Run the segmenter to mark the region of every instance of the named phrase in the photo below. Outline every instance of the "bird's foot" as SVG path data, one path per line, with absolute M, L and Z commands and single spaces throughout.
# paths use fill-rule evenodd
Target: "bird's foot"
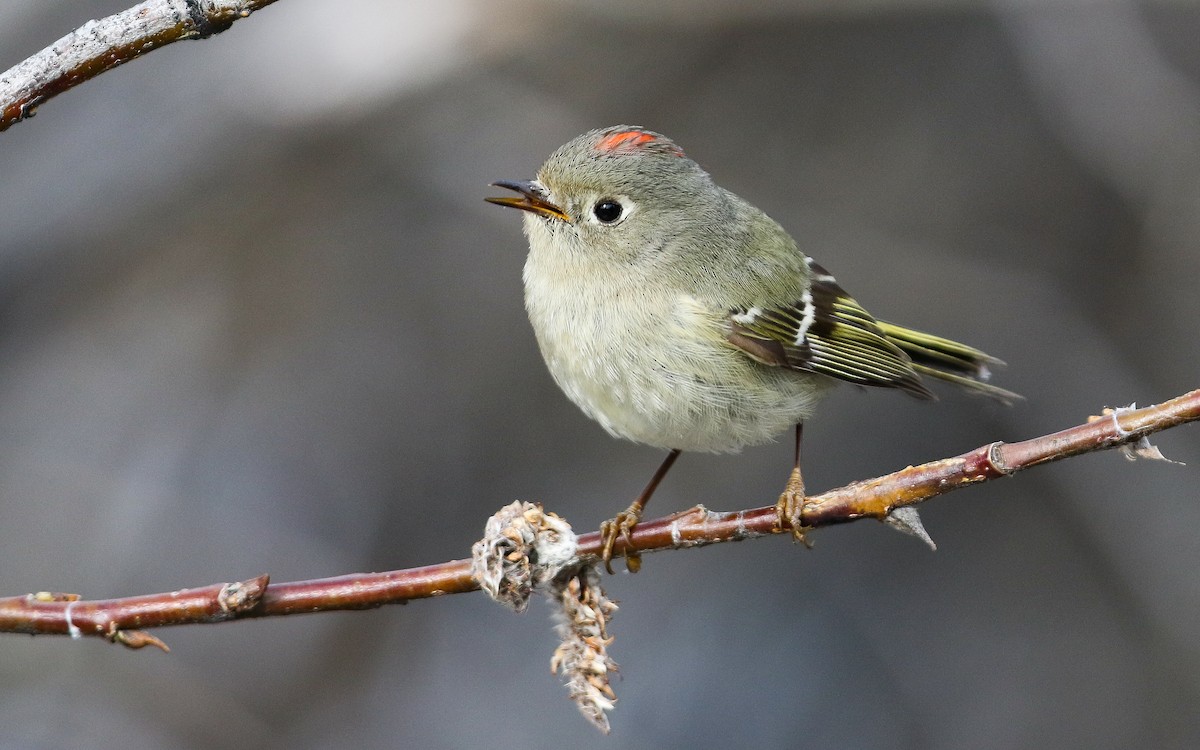
M 785 487 L 776 504 L 776 509 L 780 530 L 790 528 L 795 541 L 801 542 L 807 547 L 811 547 L 811 543 L 807 538 L 806 533 L 809 527 L 804 526 L 802 516 L 805 503 L 805 488 L 799 467 L 793 469 Z
M 641 559 L 639 554 L 632 550 L 632 531 L 641 519 L 644 505 L 641 501 L 635 501 L 626 509 L 613 518 L 605 521 L 601 524 L 600 529 L 602 544 L 600 556 L 609 575 L 614 573 L 611 563 L 614 547 L 619 537 L 625 540 L 627 547 L 625 555 L 627 569 L 632 573 L 636 573 L 640 569 Z

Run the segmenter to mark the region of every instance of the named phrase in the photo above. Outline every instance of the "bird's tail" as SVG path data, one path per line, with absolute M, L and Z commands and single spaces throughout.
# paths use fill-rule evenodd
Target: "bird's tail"
M 952 383 L 971 392 L 987 396 L 1009 405 L 1024 398 L 1020 395 L 987 383 L 991 373 L 990 368 L 1005 365 L 1002 361 L 972 347 L 947 339 L 881 321 L 876 323 L 887 338 L 909 356 L 916 371 L 920 374 Z

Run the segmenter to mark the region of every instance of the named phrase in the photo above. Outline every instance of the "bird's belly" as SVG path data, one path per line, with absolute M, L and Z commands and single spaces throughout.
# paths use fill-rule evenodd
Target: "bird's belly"
M 639 314 L 607 314 L 602 306 L 565 306 L 545 315 L 531 306 L 530 315 L 540 347 L 554 380 L 573 402 L 615 436 L 666 449 L 729 453 L 750 445 L 769 441 L 810 415 L 817 400 L 831 382 L 826 378 L 758 364 L 728 344 L 715 321 L 696 321 L 676 305 L 656 313 L 639 306 Z

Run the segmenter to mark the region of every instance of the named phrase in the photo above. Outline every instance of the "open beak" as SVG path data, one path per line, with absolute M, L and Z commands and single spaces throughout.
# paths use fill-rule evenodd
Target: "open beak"
M 501 180 L 489 183 L 493 186 L 509 189 L 518 192 L 520 196 L 488 197 L 484 200 L 495 204 L 519 209 L 546 217 L 551 217 L 570 222 L 570 218 L 563 210 L 545 199 L 545 189 L 535 181 L 518 181 Z

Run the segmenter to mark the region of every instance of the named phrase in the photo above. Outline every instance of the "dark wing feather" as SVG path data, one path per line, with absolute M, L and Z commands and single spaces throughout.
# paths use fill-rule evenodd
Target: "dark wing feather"
M 861 385 L 898 388 L 923 399 L 935 397 L 921 381 L 921 375 L 932 376 L 1008 403 L 1020 399 L 1019 395 L 986 383 L 990 367 L 1002 363 L 980 351 L 957 342 L 876 320 L 843 289 L 825 269 L 808 259 L 811 282 L 809 292 L 793 303 L 770 307 L 736 308 L 730 311 L 730 342 L 763 364 L 822 374 Z
M 874 318 L 840 287 L 832 276 L 810 260 L 811 283 L 809 292 L 793 303 L 772 307 L 737 308 L 731 311 L 731 328 L 730 341 L 755 359 L 766 364 L 822 374 L 856 384 L 899 388 L 922 398 L 932 398 L 933 394 L 924 386 L 908 355 L 890 339 Z

